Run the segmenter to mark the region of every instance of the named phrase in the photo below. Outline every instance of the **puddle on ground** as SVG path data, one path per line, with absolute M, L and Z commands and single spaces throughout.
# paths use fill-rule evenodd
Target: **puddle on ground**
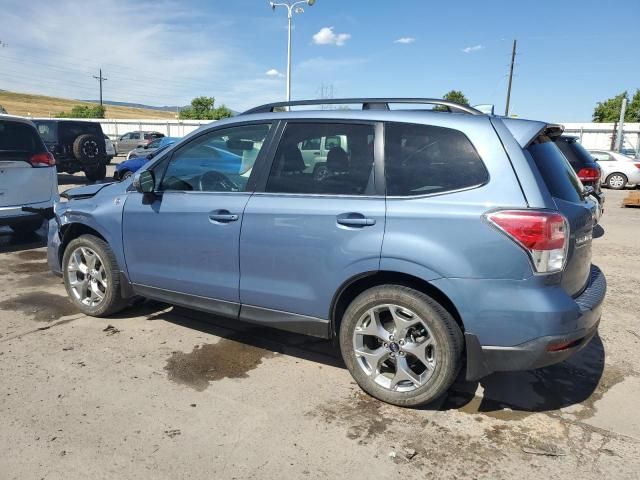
M 67 297 L 46 292 L 29 292 L 0 302 L 0 309 L 6 311 L 19 311 L 39 322 L 48 322 L 56 320 L 62 317 L 78 313 L 77 309 Z
M 47 252 L 45 251 L 31 250 L 21 251 L 21 252 L 17 253 L 17 258 L 18 256 L 21 260 L 30 261 L 46 261 L 47 257 Z
M 255 369 L 264 359 L 273 357 L 275 353 L 264 349 L 225 338 L 214 344 L 205 344 L 201 346 L 195 346 L 191 353 L 174 352 L 167 362 L 165 369 L 168 373 L 168 378 L 174 382 L 186 385 L 198 391 L 203 391 L 209 386 L 209 382 L 227 378 L 247 378 L 249 371 Z
M 42 288 L 45 286 L 62 285 L 63 283 L 62 278 L 58 277 L 50 272 L 40 275 L 34 275 L 28 276 L 15 280 L 14 286 L 17 288 Z
M 10 264 L 6 266 L 11 273 L 20 274 L 45 273 L 50 271 L 49 265 L 45 262 L 29 262 L 27 263 L 22 263 Z

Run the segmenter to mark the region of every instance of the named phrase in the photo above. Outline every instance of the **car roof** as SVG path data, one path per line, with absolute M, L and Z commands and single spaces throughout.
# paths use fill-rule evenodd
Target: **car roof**
M 0 114 L 0 120 L 11 121 L 27 124 L 34 126 L 34 125 L 33 121 L 29 118 L 11 115 L 5 114 Z

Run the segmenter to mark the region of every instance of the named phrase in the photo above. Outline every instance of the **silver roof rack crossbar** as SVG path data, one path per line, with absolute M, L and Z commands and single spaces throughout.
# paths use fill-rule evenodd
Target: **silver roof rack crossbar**
M 285 102 L 278 102 L 262 105 L 243 112 L 243 114 L 262 113 L 267 113 L 274 112 L 275 109 L 296 106 L 327 105 L 362 104 L 362 110 L 389 110 L 389 104 L 420 104 L 433 105 L 445 107 L 450 111 L 457 111 L 474 115 L 483 115 L 481 111 L 471 107 L 442 99 L 420 98 L 343 98 L 341 99 L 324 99 L 300 100 Z

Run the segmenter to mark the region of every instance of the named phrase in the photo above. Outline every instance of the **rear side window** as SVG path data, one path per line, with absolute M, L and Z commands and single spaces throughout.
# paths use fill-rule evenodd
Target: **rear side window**
M 6 159 L 13 158 L 14 154 L 31 154 L 45 152 L 46 149 L 36 131 L 32 126 L 18 122 L 10 122 L 0 121 L 0 159 Z
M 374 137 L 374 125 L 364 125 L 329 123 L 290 123 L 286 127 L 276 153 L 266 187 L 266 192 L 283 193 L 341 195 L 362 195 L 373 189 Z M 303 146 L 319 139 L 325 138 L 325 146 L 332 147 L 325 151 L 301 150 Z
M 574 169 L 579 170 L 585 167 L 595 167 L 595 162 L 593 158 L 584 148 L 581 144 L 574 140 L 557 139 L 556 144 Z
M 409 196 L 439 193 L 478 186 L 487 182 L 489 177 L 487 170 L 471 142 L 461 131 L 441 127 L 394 123 L 385 126 L 385 169 L 387 196 Z
M 49 121 L 42 121 L 40 122 L 36 122 L 37 129 L 40 136 L 45 142 L 54 143 L 57 141 L 57 123 Z
M 548 136 L 542 135 L 527 148 L 540 172 L 543 179 L 552 196 L 564 200 L 572 202 L 580 202 L 583 188 L 581 183 L 573 169 L 560 150 L 555 143 Z

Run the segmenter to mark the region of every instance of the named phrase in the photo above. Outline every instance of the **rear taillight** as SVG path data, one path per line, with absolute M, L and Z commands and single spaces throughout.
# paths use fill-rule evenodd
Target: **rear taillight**
M 36 153 L 30 158 L 29 163 L 34 167 L 44 167 L 55 166 L 56 162 L 54 157 L 51 153 L 47 152 L 43 152 L 41 153 Z
M 597 168 L 583 168 L 578 171 L 577 175 L 582 182 L 597 182 L 600 178 L 600 170 Z
M 536 273 L 550 273 L 562 271 L 567 255 L 569 233 L 568 224 L 564 216 L 558 213 L 536 210 L 503 210 L 485 214 L 484 218 L 492 225 L 496 227 L 519 245 L 528 253 Z
M 640 163 L 634 163 L 635 167 L 639 169 L 640 169 Z

